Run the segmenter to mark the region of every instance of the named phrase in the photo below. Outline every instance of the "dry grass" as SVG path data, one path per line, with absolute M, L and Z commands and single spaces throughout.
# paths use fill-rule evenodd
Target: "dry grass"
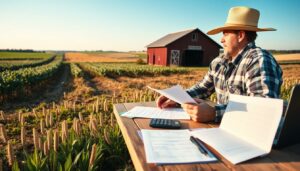
M 300 61 L 300 53 L 295 53 L 297 54 L 286 54 L 274 55 L 274 57 L 275 57 L 277 61 Z
M 130 53 L 126 52 L 122 53 L 120 52 L 116 53 L 112 52 L 113 53 L 66 53 L 65 56 L 65 61 L 72 62 L 136 62 L 139 57 L 137 53 Z
M 300 64 L 293 64 L 289 65 L 281 65 L 281 67 L 283 71 L 283 78 L 288 79 L 300 79 Z
M 189 73 L 179 74 L 172 74 L 168 76 L 157 76 L 153 77 L 145 76 L 135 77 L 135 78 L 123 76 L 116 78 L 111 78 L 100 76 L 94 77 L 92 81 L 97 89 L 102 93 L 109 96 L 115 92 L 117 96 L 125 93 L 131 94 L 137 91 L 145 91 L 147 90 L 146 86 L 149 86 L 160 89 L 167 88 L 177 84 L 181 85 L 184 88 L 188 88 L 195 84 L 199 81 L 203 79 L 207 71 L 208 70 L 198 69 L 200 70 L 194 70 Z M 281 65 L 283 72 L 283 79 L 288 79 L 292 80 L 296 79 L 300 79 L 300 64 L 295 64 L 293 65 Z M 80 90 L 73 95 L 76 96 L 83 96 L 81 95 L 87 92 L 81 93 L 82 89 L 78 89 Z M 77 84 L 82 88 L 83 84 Z

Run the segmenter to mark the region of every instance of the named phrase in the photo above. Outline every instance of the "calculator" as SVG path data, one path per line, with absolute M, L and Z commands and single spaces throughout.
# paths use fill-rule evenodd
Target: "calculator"
M 179 129 L 181 126 L 181 124 L 179 120 L 166 119 L 152 118 L 150 122 L 150 126 L 154 128 L 159 128 L 174 129 Z

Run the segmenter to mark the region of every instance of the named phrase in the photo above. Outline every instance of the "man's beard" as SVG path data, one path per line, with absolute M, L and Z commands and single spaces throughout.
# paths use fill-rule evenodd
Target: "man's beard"
M 224 53 L 224 58 L 231 60 L 231 57 L 227 50 L 224 49 L 223 55 Z

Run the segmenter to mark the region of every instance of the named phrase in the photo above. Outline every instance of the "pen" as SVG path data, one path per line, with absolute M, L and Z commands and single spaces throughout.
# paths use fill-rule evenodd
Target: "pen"
M 190 138 L 191 142 L 197 146 L 201 153 L 207 156 L 208 154 L 208 153 L 205 148 L 204 145 L 199 141 L 201 140 L 199 140 L 193 136 L 190 136 Z

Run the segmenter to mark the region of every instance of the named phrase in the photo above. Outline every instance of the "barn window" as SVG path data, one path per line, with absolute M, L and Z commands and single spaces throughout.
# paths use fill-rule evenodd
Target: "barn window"
M 192 36 L 192 41 L 197 41 L 198 38 L 197 33 L 193 33 Z

